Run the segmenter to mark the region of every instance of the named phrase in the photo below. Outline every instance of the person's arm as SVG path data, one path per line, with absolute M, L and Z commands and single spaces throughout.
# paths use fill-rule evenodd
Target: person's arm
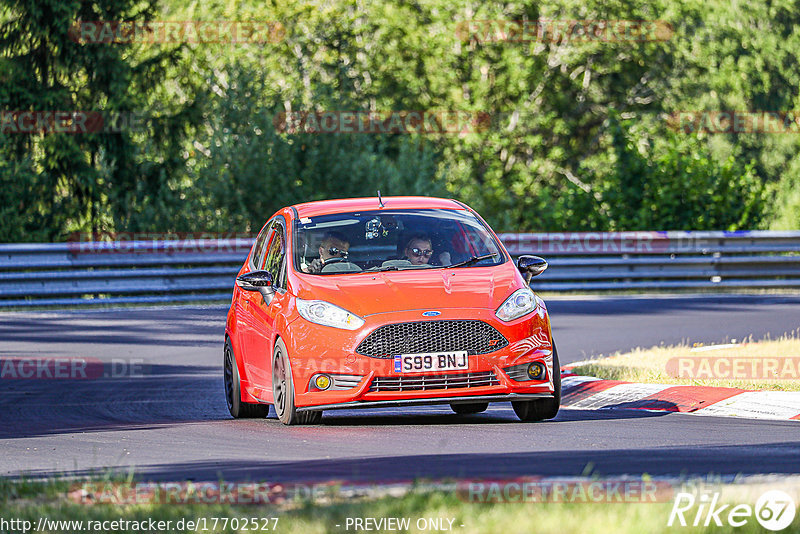
M 313 261 L 308 265 L 308 272 L 311 273 L 320 273 L 324 265 L 324 261 L 318 258 L 318 259 L 311 260 Z

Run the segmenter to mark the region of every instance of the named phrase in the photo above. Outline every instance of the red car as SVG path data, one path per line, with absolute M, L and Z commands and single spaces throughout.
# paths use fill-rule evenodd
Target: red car
M 280 210 L 264 225 L 237 277 L 225 330 L 224 374 L 227 405 L 233 417 L 266 417 L 270 403 L 284 424 L 310 424 L 319 422 L 324 410 L 394 406 L 449 404 L 458 415 L 483 412 L 490 402 L 510 402 L 521 421 L 537 421 L 556 417 L 560 402 L 559 363 L 545 303 L 529 288 L 530 279 L 548 267 L 545 259 L 522 255 L 515 264 L 498 238 L 477 213 L 459 201 L 434 197 L 379 197 L 322 201 L 294 205 Z

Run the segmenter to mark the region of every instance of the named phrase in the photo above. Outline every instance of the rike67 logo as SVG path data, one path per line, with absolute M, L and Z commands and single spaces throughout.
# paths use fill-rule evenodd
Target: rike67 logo
M 707 492 L 695 493 L 680 492 L 676 496 L 667 526 L 716 526 L 721 527 L 726 524 L 735 527 L 742 527 L 754 518 L 764 528 L 771 531 L 780 531 L 791 525 L 796 515 L 796 508 L 795 503 L 791 496 L 784 491 L 776 490 L 770 490 L 760 496 L 754 507 L 748 504 L 721 504 L 719 491 L 712 494 Z

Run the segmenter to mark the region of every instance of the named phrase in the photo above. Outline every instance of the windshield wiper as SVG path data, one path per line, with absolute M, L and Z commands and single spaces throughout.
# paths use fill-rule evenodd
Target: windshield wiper
M 452 268 L 471 265 L 480 261 L 498 256 L 499 255 L 496 251 L 495 253 L 491 253 L 478 256 L 474 256 L 467 260 L 454 264 L 444 267 L 447 268 Z
M 361 272 L 367 273 L 371 273 L 388 271 L 393 270 L 399 270 L 399 268 L 395 265 L 387 265 L 389 266 L 379 267 L 375 267 L 368 269 L 366 269 Z

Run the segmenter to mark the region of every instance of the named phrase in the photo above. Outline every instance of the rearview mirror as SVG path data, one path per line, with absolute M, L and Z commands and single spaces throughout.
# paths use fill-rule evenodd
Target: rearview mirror
M 273 278 L 271 273 L 266 271 L 255 271 L 238 276 L 236 282 L 237 286 L 246 291 L 259 291 L 268 305 L 270 303 L 275 292 L 273 285 Z
M 539 275 L 547 269 L 548 265 L 547 261 L 541 257 L 530 255 L 523 255 L 518 258 L 517 262 L 517 266 L 524 278 L 527 284 L 529 284 L 532 277 Z

